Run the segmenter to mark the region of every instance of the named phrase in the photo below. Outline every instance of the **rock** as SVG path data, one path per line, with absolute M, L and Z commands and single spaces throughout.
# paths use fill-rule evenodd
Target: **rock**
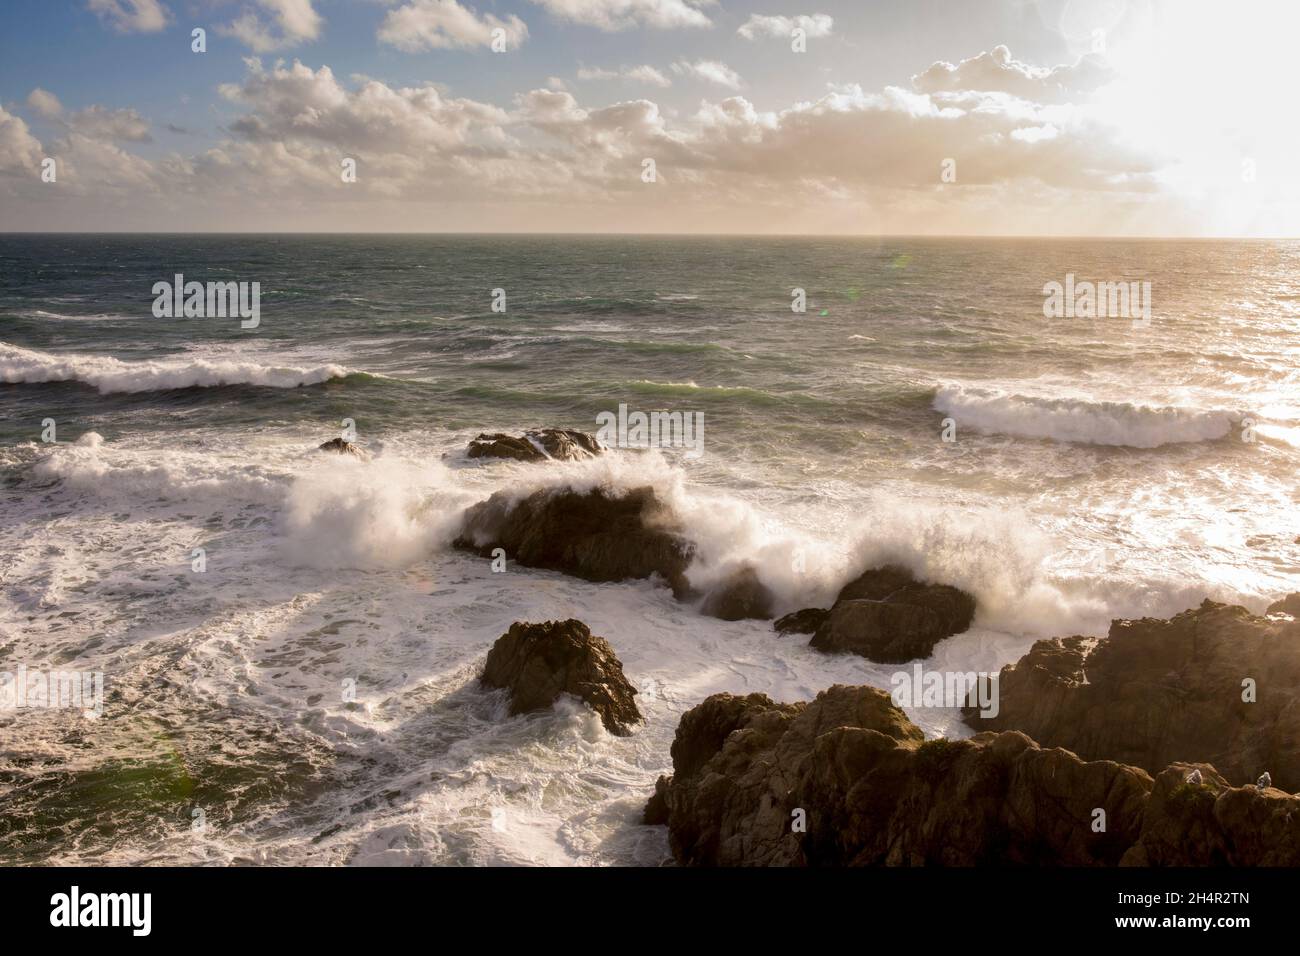
M 604 447 L 595 436 L 575 430 L 547 428 L 540 431 L 527 433 L 530 438 L 541 443 L 545 451 L 552 459 L 563 460 L 573 460 L 594 457 L 604 452 Z
M 867 570 L 843 587 L 830 610 L 809 608 L 789 614 L 775 622 L 778 633 L 813 633 L 810 646 L 829 652 L 852 652 L 881 663 L 901 663 L 930 656 L 937 641 L 969 629 L 977 606 L 972 596 L 954 587 L 920 582 L 906 569 L 894 564 Z
M 807 608 L 784 615 L 774 622 L 774 629 L 781 634 L 813 634 L 824 623 L 830 612 L 821 608 Z
M 968 711 L 966 721 L 979 730 L 1020 730 L 1048 746 L 1066 747 L 1086 759 L 1112 759 L 1157 773 L 1174 762 L 1211 763 L 1226 780 L 1238 785 L 1252 783 L 1266 769 L 1277 786 L 1292 793 L 1300 788 L 1300 621 L 1255 616 L 1244 608 L 1208 602 L 1168 619 L 1115 620 L 1106 639 L 1064 638 L 1037 642 L 1018 663 L 1003 668 L 999 681 L 999 711 L 996 717 L 976 718 Z M 1255 702 L 1243 701 L 1246 679 L 1254 681 Z
M 895 566 L 868 570 L 844 587 L 827 617 L 815 632 L 810 645 L 821 650 L 853 652 L 881 663 L 901 663 L 930 656 L 937 641 L 969 628 L 975 612 L 975 598 L 955 587 L 917 582 L 908 570 Z
M 916 584 L 914 576 L 906 569 L 896 565 L 888 565 L 879 568 L 869 569 L 844 586 L 836 598 L 836 602 L 859 599 L 874 600 L 885 600 L 897 591 Z
M 469 444 L 467 454 L 469 458 L 499 458 L 531 462 L 551 460 L 576 460 L 595 456 L 603 452 L 603 447 L 594 436 L 575 430 L 547 428 L 528 430 L 522 438 L 501 433 L 481 434 Z
M 511 715 L 549 708 L 560 694 L 567 693 L 582 699 L 597 713 L 610 733 L 623 736 L 631 734 L 631 726 L 643 719 L 633 699 L 637 692 L 628 681 L 612 648 L 604 638 L 592 634 L 586 625 L 575 619 L 534 624 L 517 622 L 491 647 L 481 681 L 486 687 L 509 688 Z
M 1300 619 L 1300 592 L 1293 592 L 1282 599 L 1275 602 L 1268 607 L 1266 614 L 1270 615 L 1280 613 L 1287 614 L 1294 618 Z
M 887 566 L 879 569 L 868 570 L 844 587 L 837 598 L 836 604 L 852 600 L 874 600 L 892 604 L 917 606 L 929 609 L 937 616 L 940 626 L 948 635 L 963 632 L 969 628 L 976 610 L 976 603 L 973 597 L 960 589 L 947 585 L 919 582 L 905 569 L 895 566 Z
M 930 656 L 935 644 L 948 635 L 938 615 L 928 608 L 870 600 L 852 600 L 837 603 L 810 642 L 810 646 L 825 651 L 852 652 L 880 663 L 901 663 Z
M 773 616 L 774 594 L 760 580 L 753 565 L 745 565 L 708 593 L 701 607 L 701 612 L 710 616 L 731 621 L 746 619 L 769 619 Z
M 526 566 L 557 570 L 596 582 L 619 581 L 660 575 L 681 599 L 691 594 L 685 575 L 693 551 L 688 541 L 680 534 L 671 515 L 650 486 L 617 494 L 600 488 L 580 492 L 565 488 L 543 489 L 520 500 L 503 491 L 467 509 L 456 545 L 488 557 L 500 546 L 510 558 Z
M 542 461 L 547 459 L 545 454 L 525 438 L 512 436 L 501 433 L 489 434 L 483 433 L 471 441 L 467 449 L 467 458 L 489 458 L 510 459 L 524 461 Z
M 881 690 L 837 685 L 807 704 L 776 704 L 761 695 L 715 695 L 683 716 L 673 746 L 674 776 L 659 780 L 646 819 L 666 821 L 675 859 L 687 865 L 841 865 L 1116 864 L 1138 838 L 1152 778 L 1140 770 L 1106 761 L 1088 763 L 1062 750 L 1043 750 L 1021 733 L 983 734 L 969 740 L 923 742 L 923 735 Z M 1091 825 L 1094 807 L 1107 809 L 1108 830 L 1096 834 Z M 793 826 L 802 810 L 807 832 Z
M 673 856 L 681 864 L 725 866 L 972 865 L 1165 866 L 1300 864 L 1300 799 L 1276 790 L 1232 787 L 1208 765 L 1173 764 L 1154 780 L 1144 770 L 1107 760 L 1087 761 L 1063 749 L 1045 749 L 1018 731 L 980 733 L 968 740 L 926 740 L 882 690 L 835 685 L 808 704 L 776 704 L 763 695 L 714 695 L 682 716 L 672 748 L 674 775 L 660 778 L 646 810 L 646 823 L 666 823 Z M 1194 768 L 1202 772 L 1203 786 L 1186 783 Z M 1105 811 L 1105 827 L 1097 829 L 1098 809 Z
M 320 444 L 318 450 L 342 455 L 345 454 L 360 458 L 366 458 L 365 453 L 354 444 L 338 437 Z
M 1140 840 L 1122 857 L 1121 866 L 1295 866 L 1300 860 L 1300 798 L 1274 789 L 1262 791 L 1252 786 L 1234 788 L 1209 764 L 1199 764 L 1203 782 L 1198 786 L 1187 782 L 1189 764 L 1177 763 L 1158 775 L 1146 806 Z

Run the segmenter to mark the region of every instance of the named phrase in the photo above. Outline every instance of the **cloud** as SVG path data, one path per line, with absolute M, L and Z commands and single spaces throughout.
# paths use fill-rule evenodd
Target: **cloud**
M 31 133 L 25 122 L 20 118 L 8 112 L 0 104 L 0 175 L 30 175 L 34 180 L 39 174 L 39 164 L 44 155 L 41 144 Z
M 476 11 L 453 0 L 412 0 L 401 7 L 387 13 L 378 31 L 379 40 L 407 52 L 419 52 L 425 50 L 488 46 L 492 43 L 494 30 L 503 30 L 508 50 L 518 48 L 528 36 L 528 27 L 519 17 L 512 15 L 503 20 L 491 14 L 479 15 Z
M 639 26 L 645 26 L 663 29 L 709 27 L 712 21 L 698 8 L 711 5 L 711 0 L 532 0 L 555 16 L 611 32 Z
M 27 99 L 27 105 L 38 115 L 47 120 L 56 121 L 64 128 L 89 138 L 135 142 L 152 142 L 149 123 L 133 109 L 120 109 L 114 110 L 98 105 L 93 105 L 70 114 L 65 113 L 64 107 L 56 95 L 38 87 L 33 89 Z
M 642 83 L 662 88 L 666 88 L 672 85 L 672 81 L 659 70 L 649 65 L 642 65 L 633 67 L 623 66 L 615 70 L 599 68 L 579 68 L 577 78 L 584 81 L 599 80 L 624 80 Z
M 217 26 L 218 32 L 235 38 L 255 52 L 262 53 L 289 47 L 319 38 L 324 20 L 314 9 L 312 0 L 254 0 L 263 13 L 252 7 L 245 7 L 239 16 L 230 24 Z
M 168 10 L 157 0 L 89 0 L 87 7 L 98 15 L 102 22 L 121 33 L 156 32 L 163 30 L 169 21 Z
M 155 169 L 151 163 L 120 148 L 111 141 L 112 134 L 124 132 L 117 124 L 124 115 L 137 116 L 133 111 L 109 111 L 96 106 L 72 115 L 66 125 L 68 135 L 44 145 L 33 135 L 22 119 L 10 114 L 0 105 L 0 194 L 15 195 L 27 190 L 43 189 L 42 200 L 47 202 L 67 197 L 83 202 L 92 197 L 96 203 L 127 194 L 139 199 L 156 192 Z M 53 184 L 41 182 L 41 163 L 46 157 L 56 160 L 57 181 Z
M 26 101 L 29 108 L 42 118 L 51 119 L 57 118 L 63 112 L 63 107 L 57 96 L 38 87 L 32 90 Z
M 972 91 L 987 92 L 1003 92 L 1037 102 L 1066 102 L 1080 94 L 1090 93 L 1111 80 L 1115 76 L 1102 57 L 1094 54 L 1085 55 L 1072 65 L 1062 65 L 1051 68 L 1037 67 L 1013 59 L 1006 45 L 999 45 L 992 50 L 962 61 L 956 65 L 943 61 L 936 62 L 922 73 L 912 77 L 913 87 L 926 94 Z
M 644 97 L 593 108 L 565 89 L 531 89 L 500 105 L 457 96 L 431 83 L 403 87 L 360 75 L 341 80 L 330 68 L 247 59 L 243 77 L 218 89 L 236 112 L 220 142 L 199 152 L 145 160 L 116 146 L 148 131 L 135 112 L 93 107 L 57 117 L 68 135 L 47 147 L 60 161 L 60 187 L 68 170 L 69 195 L 96 186 L 111 197 L 88 207 L 138 215 L 155 209 L 161 224 L 180 203 L 199 210 L 196 226 L 220 220 L 226 228 L 246 227 L 276 209 L 306 228 L 422 228 L 436 203 L 438 224 L 446 228 L 454 210 L 495 210 L 497 228 L 571 225 L 590 210 L 591 222 L 724 224 L 804 221 L 810 208 L 852 224 L 869 210 L 897 210 L 900 224 L 1013 223 L 1044 208 L 1116 209 L 1156 189 L 1157 162 L 1121 143 L 1089 105 L 1033 102 L 1004 91 L 924 92 L 892 86 L 871 92 L 856 85 L 833 86 L 813 100 L 766 110 L 740 94 L 704 102 L 692 115 L 677 114 Z M 24 174 L 0 176 L 0 192 L 30 197 L 26 207 L 11 203 L 3 221 L 46 221 L 62 193 L 42 193 L 35 169 L 43 148 L 17 116 L 0 115 L 3 161 Z M 679 72 L 737 83 L 738 77 L 688 63 Z M 344 157 L 357 160 L 358 182 L 345 185 L 338 174 Z M 645 157 L 657 161 L 658 182 L 648 187 L 640 176 Z M 941 163 L 956 160 L 957 183 L 941 183 Z M 636 67 L 587 72 L 592 79 L 631 74 Z M 68 222 L 84 224 L 89 213 L 68 208 Z M 473 224 L 469 213 L 456 213 L 459 227 Z
M 739 74 L 721 62 L 706 60 L 691 61 L 679 60 L 672 64 L 672 71 L 678 74 L 713 83 L 732 89 L 738 89 L 743 86 L 743 82 Z
M 99 105 L 93 105 L 69 115 L 65 123 L 72 130 L 88 138 L 132 142 L 152 142 L 149 123 L 133 109 L 121 109 L 111 110 Z
M 753 14 L 736 32 L 746 40 L 755 40 L 763 37 L 789 39 L 795 27 L 803 29 L 807 38 L 823 38 L 831 35 L 833 26 L 833 18 L 825 14 L 799 15 L 792 17 L 777 15 L 767 15 Z
M 1072 107 L 1031 105 L 999 93 L 972 96 L 957 104 L 893 87 L 871 94 L 854 85 L 833 89 L 816 102 L 799 104 L 777 113 L 761 113 L 741 96 L 701 110 L 696 119 L 702 130 L 693 143 L 702 166 L 728 171 L 737 176 L 786 183 L 820 182 L 823 186 L 862 189 L 934 190 L 939 180 L 940 163 L 949 157 L 957 161 L 958 182 L 966 186 L 1040 183 L 1054 188 L 1106 191 L 1147 191 L 1153 188 L 1154 163 L 1114 142 L 1114 137 L 1087 114 Z
M 258 142 L 310 142 L 327 144 L 355 154 L 435 150 L 457 151 L 467 146 L 474 132 L 498 127 L 507 120 L 506 110 L 468 99 L 450 98 L 432 86 L 393 88 L 375 79 L 362 79 L 357 89 L 346 89 L 326 65 L 315 70 L 298 62 L 266 71 L 258 59 L 249 59 L 243 83 L 222 85 L 218 90 L 226 99 L 250 107 L 250 112 L 231 123 L 230 130 L 246 140 Z

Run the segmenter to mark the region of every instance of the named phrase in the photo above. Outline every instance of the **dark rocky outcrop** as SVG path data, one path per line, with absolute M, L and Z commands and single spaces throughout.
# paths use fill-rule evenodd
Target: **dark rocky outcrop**
M 1287 614 L 1294 618 L 1300 619 L 1300 592 L 1295 592 L 1271 604 L 1267 609 L 1266 614 Z
M 481 434 L 470 442 L 467 451 L 468 458 L 496 458 L 532 462 L 551 460 L 574 460 L 593 457 L 605 450 L 594 436 L 580 431 L 565 429 L 545 428 L 527 431 L 523 436 L 517 437 L 501 433 Z
M 599 715 L 608 732 L 621 736 L 630 735 L 632 725 L 643 719 L 633 699 L 637 692 L 628 681 L 612 648 L 604 638 L 592 634 L 586 625 L 575 619 L 536 624 L 516 622 L 491 648 L 481 680 L 484 686 L 509 689 L 511 715 L 549 708 L 563 692 L 584 700 Z
M 1044 749 L 1019 732 L 982 733 L 965 741 L 927 740 L 881 690 L 836 685 L 807 704 L 777 704 L 763 696 L 714 695 L 682 717 L 672 749 L 674 775 L 660 779 L 646 810 L 646 823 L 667 823 L 672 853 L 680 864 L 818 866 L 867 865 L 1194 865 L 1217 862 L 1239 865 L 1300 864 L 1300 799 L 1276 791 L 1229 787 L 1210 770 L 1201 788 L 1183 784 L 1190 767 L 1173 766 L 1154 781 L 1144 770 L 1107 760 L 1086 761 L 1063 749 Z M 1104 810 L 1104 829 L 1098 828 L 1097 810 Z
M 694 556 L 694 546 L 684 535 L 679 522 L 651 486 L 624 491 L 601 488 L 579 491 L 566 487 L 543 489 L 521 498 L 501 491 L 466 510 L 455 545 L 487 557 L 498 547 L 519 564 L 559 571 L 599 583 L 660 576 L 679 600 L 697 600 L 701 594 L 688 583 L 686 572 Z M 728 620 L 772 617 L 775 597 L 750 564 L 740 567 L 703 595 L 702 613 Z
M 773 615 L 774 595 L 768 587 L 762 583 L 752 565 L 745 565 L 708 592 L 701 606 L 701 612 L 710 616 L 731 621 L 746 619 L 770 619 Z
M 1113 759 L 1157 773 L 1176 761 L 1211 763 L 1232 784 L 1251 784 L 1267 769 L 1277 787 L 1293 792 L 1300 789 L 1300 622 L 1254 616 L 1244 608 L 1208 602 L 1168 619 L 1115 620 L 1106 639 L 1062 638 L 1037 642 L 1020 661 L 1001 670 L 998 716 L 980 719 L 967 712 L 967 721 L 978 730 L 1020 730 L 1047 746 L 1065 747 L 1088 759 Z M 1243 701 L 1246 680 L 1254 681 L 1255 702 Z
M 691 593 L 684 575 L 692 554 L 691 546 L 676 528 L 669 513 L 652 488 L 644 487 L 618 494 L 599 488 L 581 492 L 566 488 L 545 489 L 520 499 L 501 491 L 467 510 L 455 545 L 488 556 L 498 547 L 519 564 L 565 572 L 592 581 L 603 582 L 662 576 L 679 598 Z
M 1147 804 L 1140 840 L 1122 857 L 1121 866 L 1296 866 L 1300 861 L 1300 798 L 1274 788 L 1261 790 L 1253 786 L 1232 787 L 1212 766 L 1181 764 L 1172 765 L 1157 776 Z M 1203 783 L 1196 785 L 1186 782 L 1191 770 L 1200 769 Z
M 340 437 L 337 437 L 321 444 L 317 450 L 343 455 L 350 455 L 359 458 L 366 458 L 365 453 L 353 443 L 347 441 Z
M 775 630 L 782 635 L 789 634 L 814 634 L 825 621 L 829 615 L 829 610 L 818 608 L 808 608 L 789 613 L 777 619 L 774 623 Z
M 920 582 L 905 568 L 890 565 L 866 571 L 842 588 L 833 606 L 817 624 L 810 645 L 824 651 L 852 652 L 882 663 L 901 663 L 930 656 L 939 640 L 969 629 L 977 604 L 972 596 L 952 586 Z M 810 608 L 782 618 L 787 627 L 777 629 L 785 634 L 816 619 L 819 609 Z

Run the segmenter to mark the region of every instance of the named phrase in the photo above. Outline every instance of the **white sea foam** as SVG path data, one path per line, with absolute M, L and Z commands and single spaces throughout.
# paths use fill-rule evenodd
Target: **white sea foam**
M 97 388 L 102 394 L 143 392 L 160 390 L 245 384 L 279 388 L 313 385 L 349 374 L 349 370 L 336 364 L 325 364 L 313 368 L 197 358 L 144 360 L 127 362 L 112 357 L 80 354 L 53 354 L 0 343 L 0 381 L 10 384 L 78 381 Z
M 60 480 L 66 488 L 133 503 L 190 501 L 221 506 L 238 506 L 248 504 L 279 504 L 284 498 L 287 484 L 282 473 L 235 453 L 228 458 L 205 452 L 180 449 L 136 451 L 128 446 L 106 443 L 98 433 L 87 432 L 71 444 L 53 446 L 32 468 L 38 478 Z
M 975 627 L 937 646 L 933 667 L 992 670 L 1018 658 L 1038 635 L 1103 632 L 1111 616 L 1190 606 L 1195 597 L 1113 572 L 1064 580 L 1049 566 L 1058 546 L 1032 524 L 986 510 L 932 505 L 879 488 L 826 517 L 702 484 L 656 452 L 614 452 L 580 462 L 449 467 L 438 456 L 466 436 L 419 433 L 389 435 L 368 461 L 315 453 L 316 435 L 203 435 L 107 441 L 90 432 L 71 444 L 23 446 L 36 480 L 61 482 L 32 493 L 0 534 L 0 572 L 6 579 L 0 622 L 19 642 L 16 657 L 57 654 L 103 670 L 130 696 L 157 685 L 157 672 L 184 676 L 183 693 L 150 697 L 153 710 L 179 724 L 210 708 L 223 715 L 221 745 L 271 740 L 303 749 L 284 753 L 285 766 L 335 765 L 354 782 L 330 789 L 306 816 L 281 803 L 196 841 L 184 826 L 143 843 L 129 836 L 61 853 L 60 862 L 477 863 L 660 863 L 667 854 L 663 829 L 640 826 L 640 813 L 658 775 L 670 771 L 669 748 L 682 713 L 713 692 L 763 692 L 779 700 L 806 700 L 835 682 L 888 686 L 894 667 L 814 650 L 803 640 L 778 637 L 767 622 L 708 619 L 652 581 L 598 584 L 514 565 L 500 575 L 483 559 L 447 549 L 462 509 L 498 490 L 516 498 L 547 488 L 624 490 L 652 485 L 698 550 L 689 576 L 702 589 L 749 562 L 787 608 L 828 604 L 842 584 L 866 567 L 901 561 L 921 577 L 968 588 L 981 604 Z M 647 719 L 630 738 L 613 737 L 585 707 L 566 701 L 544 712 L 511 717 L 476 681 L 485 652 L 513 621 L 578 618 L 612 643 Z M 34 723 L 14 745 L 68 766 L 82 757 Z M 909 714 L 929 735 L 972 733 L 955 712 L 917 708 Z M 201 769 L 215 760 L 201 734 L 183 742 L 185 759 Z M 207 547 L 207 573 L 191 571 L 191 547 Z M 342 702 L 339 687 L 355 679 L 356 702 Z M 75 626 L 57 615 L 75 607 Z
M 1211 441 L 1225 438 L 1244 415 L 1230 410 L 1154 405 L 1123 401 L 1099 401 L 1088 398 L 1040 396 L 958 384 L 946 384 L 937 389 L 933 404 L 936 410 L 954 418 L 959 430 L 964 426 L 980 432 L 1089 444 L 1151 448 L 1174 443 Z
M 313 567 L 403 568 L 448 547 L 459 527 L 462 511 L 480 497 L 475 492 L 453 485 L 454 476 L 440 462 L 426 465 L 406 461 L 381 459 L 363 463 L 350 456 L 325 456 L 294 482 L 286 500 L 284 553 L 296 564 Z
M 137 317 L 119 313 L 71 314 L 38 310 L 31 310 L 22 313 L 23 317 L 64 321 L 113 321 L 133 319 Z

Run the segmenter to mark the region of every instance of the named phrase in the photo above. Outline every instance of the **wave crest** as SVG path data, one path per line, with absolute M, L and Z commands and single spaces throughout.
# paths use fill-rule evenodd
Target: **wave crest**
M 75 381 L 97 388 L 102 394 L 143 392 L 200 387 L 251 385 L 278 388 L 290 388 L 315 384 L 349 375 L 349 370 L 334 363 L 312 367 L 266 365 L 253 362 L 186 358 L 147 360 L 128 362 L 106 356 L 73 354 L 57 355 L 0 343 L 0 383 L 17 384 Z
M 1152 448 L 1168 444 L 1222 440 L 1243 417 L 1241 413 L 1222 409 L 1201 409 L 1173 406 L 1159 406 L 1125 402 L 1096 401 L 1082 398 L 1034 396 L 954 384 L 938 387 L 932 404 L 935 410 L 953 417 L 958 424 L 982 432 L 1083 444 Z

